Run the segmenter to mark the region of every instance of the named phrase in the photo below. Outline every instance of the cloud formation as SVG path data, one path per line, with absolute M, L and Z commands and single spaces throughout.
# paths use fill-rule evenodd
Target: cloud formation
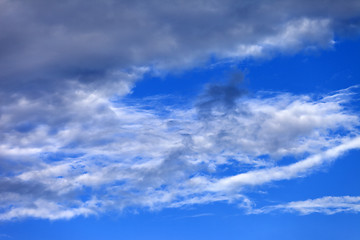
M 359 121 L 358 116 L 345 108 L 345 104 L 351 100 L 352 92 L 350 88 L 329 95 L 315 98 L 305 95 L 260 93 L 253 97 L 235 94 L 229 111 L 229 101 L 210 101 L 216 105 L 206 117 L 199 109 L 199 104 L 187 109 L 170 107 L 165 112 L 143 108 L 140 102 L 134 105 L 125 104 L 122 100 L 111 101 L 100 92 L 79 88 L 73 94 L 59 97 L 54 93 L 51 99 L 20 97 L 15 101 L 0 108 L 1 114 L 1 177 L 0 220 L 7 220 L 26 217 L 54 219 L 74 217 L 80 215 L 96 214 L 113 209 L 119 211 L 135 207 L 155 209 L 221 201 L 235 202 L 245 207 L 250 207 L 252 203 L 243 190 L 248 186 L 259 186 L 274 181 L 303 177 L 349 150 L 360 148 Z M 230 85 L 218 86 L 212 84 L 199 100 L 222 97 L 223 91 L 210 91 L 214 88 L 225 90 L 229 87 L 237 88 L 230 80 Z M 284 166 L 280 160 L 285 157 L 291 157 L 295 162 Z M 226 172 L 229 167 L 236 173 Z M 57 99 L 61 104 L 53 104 Z
M 314 213 L 321 213 L 325 214 L 330 215 L 343 212 L 354 213 L 360 213 L 360 197 L 356 196 L 343 196 L 339 197 L 327 196 L 320 198 L 314 199 L 310 199 L 303 201 L 296 201 L 278 205 L 270 206 L 260 209 L 253 210 L 252 213 L 266 213 L 274 211 L 296 212 L 302 215 L 306 215 Z
M 357 0 L 341 1 L 295 1 L 282 0 L 272 1 L 270 6 L 267 1 L 246 1 L 220 0 L 208 1 L 199 0 L 191 1 L 119 1 L 107 0 L 103 1 L 91 0 L 72 1 L 18 0 L 0 0 L 0 26 L 1 30 L 0 45 L 0 79 L 21 79 L 21 83 L 42 79 L 62 79 L 81 75 L 98 77 L 110 71 L 127 69 L 136 66 L 153 66 L 157 68 L 180 68 L 197 65 L 207 60 L 210 56 L 238 58 L 269 55 L 273 52 L 295 52 L 303 49 L 328 47 L 333 44 L 334 36 L 359 33 L 360 6 Z
M 166 111 L 145 108 L 142 101 L 135 104 L 128 104 L 121 100 L 147 72 L 151 74 L 200 66 L 211 58 L 235 61 L 250 57 L 268 57 L 276 53 L 294 53 L 298 51 L 332 47 L 336 37 L 359 33 L 360 6 L 357 0 L 344 1 L 272 1 L 271 6 L 265 1 L 163 1 L 63 0 L 0 0 L 0 220 L 7 220 L 26 217 L 57 219 L 93 214 L 114 209 L 120 211 L 134 206 L 155 209 L 221 201 L 227 201 L 249 206 L 251 202 L 242 190 L 250 185 L 261 185 L 273 181 L 304 176 L 328 161 L 336 159 L 345 152 L 359 147 L 358 115 L 343 107 L 352 96 L 350 89 L 315 98 L 303 95 L 260 93 L 252 98 L 239 87 L 241 76 L 236 76 L 226 84 L 211 84 L 191 108 L 162 106 Z M 282 166 L 280 160 L 285 157 L 294 158 L 294 164 Z M 234 169 L 235 173 L 228 173 L 227 168 Z

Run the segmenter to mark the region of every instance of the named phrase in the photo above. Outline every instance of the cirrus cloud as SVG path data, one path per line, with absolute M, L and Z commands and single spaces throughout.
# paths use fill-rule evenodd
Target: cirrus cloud
M 166 112 L 142 108 L 140 103 L 132 106 L 121 101 L 110 101 L 100 93 L 79 89 L 56 107 L 50 103 L 46 104 L 42 98 L 32 99 L 21 98 L 6 106 L 1 108 L 1 180 L 0 219 L 5 220 L 26 217 L 38 217 L 51 219 L 68 218 L 80 215 L 95 214 L 112 209 L 120 210 L 136 207 L 155 209 L 221 201 L 236 202 L 248 207 L 252 203 L 243 190 L 248 186 L 260 186 L 275 181 L 304 177 L 328 162 L 335 160 L 347 151 L 360 148 L 358 126 L 359 120 L 357 115 L 344 107 L 353 94 L 350 88 L 328 95 L 315 98 L 305 95 L 259 93 L 256 97 L 235 94 L 231 101 L 222 100 L 223 91 L 239 87 L 231 81 L 226 85 L 212 85 L 200 96 L 199 103 L 189 108 L 180 108 L 168 106 Z M 281 160 L 285 157 L 291 157 L 295 162 L 284 166 Z M 229 167 L 238 172 L 234 174 L 226 171 Z

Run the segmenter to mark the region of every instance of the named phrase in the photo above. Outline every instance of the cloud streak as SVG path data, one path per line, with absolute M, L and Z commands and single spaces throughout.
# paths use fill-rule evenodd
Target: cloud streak
M 302 215 L 306 215 L 316 213 L 320 213 L 330 215 L 340 213 L 360 213 L 360 197 L 356 196 L 342 196 L 338 197 L 330 196 L 325 197 L 305 200 L 306 201 L 297 201 L 271 206 L 266 207 L 259 209 L 254 210 L 250 213 L 260 214 L 258 213 L 268 213 L 273 211 L 294 212 L 298 213 Z
M 219 180 L 210 188 L 215 190 L 236 189 L 243 186 L 250 185 L 260 185 L 274 181 L 285 180 L 291 179 L 305 174 L 309 174 L 309 171 L 318 166 L 320 166 L 326 162 L 330 162 L 337 158 L 349 150 L 356 149 L 360 148 L 360 137 L 356 137 L 351 140 L 347 139 L 342 143 L 335 147 L 321 153 L 313 155 L 305 159 L 289 165 L 285 166 L 263 169 L 240 174 Z

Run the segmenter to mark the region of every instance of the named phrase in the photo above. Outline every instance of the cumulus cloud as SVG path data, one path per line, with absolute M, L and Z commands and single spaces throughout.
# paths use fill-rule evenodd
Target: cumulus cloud
M 303 201 L 296 201 L 278 205 L 270 206 L 260 209 L 253 210 L 252 213 L 267 213 L 273 211 L 296 212 L 302 215 L 306 215 L 314 213 L 321 213 L 325 214 L 330 215 L 343 212 L 354 213 L 360 213 L 360 197 L 356 196 L 343 196 L 339 197 L 329 196 L 315 199 L 310 199 Z
M 1 107 L 1 156 L 0 219 L 5 220 L 27 217 L 37 217 L 50 219 L 69 218 L 81 215 L 97 214 L 111 209 L 120 211 L 134 207 L 157 209 L 222 201 L 237 203 L 248 208 L 252 203 L 243 190 L 248 186 L 261 185 L 274 181 L 303 177 L 349 150 L 360 148 L 358 125 L 359 117 L 344 106 L 351 99 L 353 89 L 347 89 L 320 97 L 287 94 L 260 93 L 253 97 L 244 94 L 237 84 L 241 78 L 236 77 L 225 85 L 210 85 L 200 97 L 194 107 L 182 108 L 167 106 L 166 111 L 144 108 L 141 101 L 135 104 L 127 104 L 120 100 L 110 100 L 102 92 L 81 88 L 60 98 L 61 104 L 52 104 L 58 98 L 55 93 L 51 99 L 22 97 Z M 231 88 L 235 94 L 229 101 L 223 98 L 223 93 Z M 290 156 L 295 162 L 284 166 L 281 159 Z M 227 172 L 226 168 L 232 168 L 236 174 Z M 207 111 L 198 111 L 204 107 Z

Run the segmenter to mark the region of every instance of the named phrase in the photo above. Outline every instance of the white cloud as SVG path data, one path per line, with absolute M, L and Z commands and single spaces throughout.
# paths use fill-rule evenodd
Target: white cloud
M 320 198 L 314 199 L 310 199 L 303 201 L 297 201 L 271 206 L 266 207 L 259 209 L 252 210 L 250 213 L 255 213 L 255 214 L 272 212 L 273 211 L 296 212 L 305 215 L 315 213 L 321 213 L 330 215 L 343 212 L 356 213 L 360 212 L 360 196 L 342 196 L 338 197 L 330 196 Z
M 315 154 L 305 159 L 289 165 L 285 166 L 268 168 L 264 169 L 251 171 L 222 179 L 216 182 L 211 186 L 210 185 L 210 190 L 215 191 L 227 191 L 231 190 L 233 191 L 247 185 L 260 185 L 274 181 L 285 180 L 290 179 L 308 174 L 313 169 L 318 166 L 320 166 L 326 162 L 332 161 L 337 158 L 345 152 L 354 149 L 360 149 L 360 137 L 356 137 L 352 139 L 345 139 L 343 142 L 336 146 L 318 154 Z
M 219 51 L 219 55 L 226 57 L 244 58 L 251 57 L 266 57 L 271 56 L 274 52 L 293 53 L 303 49 L 311 49 L 332 47 L 333 43 L 333 38 L 334 32 L 333 32 L 330 19 L 317 19 L 304 18 L 286 22 L 285 24 L 277 26 L 276 30 L 276 34 L 262 37 L 253 43 L 245 44 L 241 43 L 234 49 L 232 49 L 224 54 Z
M 83 203 L 78 207 L 64 207 L 56 203 L 43 200 L 37 200 L 28 207 L 22 207 L 14 208 L 0 215 L 0 220 L 18 219 L 21 218 L 30 217 L 46 219 L 52 220 L 63 219 L 69 219 L 81 215 L 86 216 L 96 214 L 96 206 L 93 202 L 89 202 Z
M 305 95 L 277 94 L 268 95 L 259 93 L 255 98 L 243 96 L 231 84 L 210 87 L 207 93 L 200 97 L 199 102 L 195 107 L 186 109 L 170 107 L 165 112 L 143 108 L 141 102 L 130 105 L 120 101 L 109 101 L 104 93 L 80 86 L 76 91 L 65 94 L 60 98 L 55 94 L 50 98 L 31 98 L 21 97 L 1 108 L 1 151 L 0 218 L 4 220 L 26 217 L 36 217 L 54 219 L 94 214 L 112 209 L 120 210 L 131 207 L 141 207 L 156 209 L 222 201 L 234 203 L 249 207 L 253 203 L 244 194 L 243 187 L 251 185 L 261 185 L 274 181 L 306 176 L 324 164 L 340 157 L 344 152 L 360 148 L 360 139 L 358 129 L 359 120 L 357 114 L 343 107 L 351 98 L 351 88 L 325 96 L 314 98 Z M 294 158 L 294 163 L 284 166 L 281 161 L 284 156 Z M 222 91 L 235 93 L 233 98 L 220 98 Z M 225 168 L 230 168 L 240 173 L 232 175 L 226 173 Z M 213 88 L 219 96 L 213 96 Z M 59 100 L 62 104 L 52 104 Z

